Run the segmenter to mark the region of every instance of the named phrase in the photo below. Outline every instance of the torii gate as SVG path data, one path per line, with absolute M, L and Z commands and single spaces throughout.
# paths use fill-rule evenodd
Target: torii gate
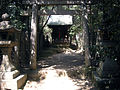
M 83 1 L 81 0 L 24 0 L 22 3 L 26 5 L 26 4 L 28 5 L 32 5 L 32 11 L 30 12 L 25 13 L 24 15 L 32 15 L 31 22 L 31 34 L 30 38 L 31 42 L 31 48 L 30 46 L 31 51 L 30 49 L 31 53 L 30 60 L 31 61 L 30 65 L 31 69 L 35 70 L 37 67 L 36 62 L 37 58 L 36 60 L 37 56 L 37 21 L 38 17 L 37 16 L 41 14 L 42 16 L 42 14 L 46 15 L 44 14 L 49 15 L 55 15 L 60 14 L 64 15 L 68 14 L 70 15 L 81 13 L 81 11 L 71 11 L 73 10 L 69 11 L 62 11 L 62 14 L 61 11 L 55 11 L 57 12 L 51 11 L 46 11 L 46 13 L 42 11 L 38 11 L 38 5 L 42 6 L 47 5 L 79 5 L 83 4 Z M 85 26 L 84 24 L 85 28 L 83 29 L 86 29 L 86 24 Z M 88 42 L 89 41 L 85 42 L 88 43 Z M 82 23 L 85 24 L 87 23 Z M 85 21 L 87 21 L 86 19 Z

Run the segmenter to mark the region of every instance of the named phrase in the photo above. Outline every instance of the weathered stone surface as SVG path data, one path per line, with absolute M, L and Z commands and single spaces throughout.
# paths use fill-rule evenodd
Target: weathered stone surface
M 5 22 L 5 20 L 9 20 L 9 15 L 6 13 L 2 15 L 2 18 Z
M 13 71 L 15 68 L 9 60 L 9 59 L 8 55 L 3 55 L 3 58 L 2 63 L 0 67 L 0 71 L 6 72 L 4 71 L 8 72 Z
M 100 77 L 112 77 L 120 75 L 119 74 L 119 67 L 116 61 L 112 60 L 108 58 L 107 57 L 105 61 L 100 63 L 99 66 L 98 70 L 97 71 Z
M 15 71 L 12 71 L 13 75 L 13 78 L 15 78 L 21 73 L 17 70 L 13 70 Z
M 1 90 L 11 89 L 12 90 L 17 90 L 17 86 L 16 88 L 17 84 L 14 80 L 2 80 L 1 83 Z
M 120 79 L 119 76 L 120 72 L 119 71 L 119 67 L 116 61 L 109 59 L 111 58 L 106 58 L 104 62 L 102 61 L 100 62 L 99 67 L 97 70 L 98 71 L 93 71 L 93 73 L 92 74 L 94 75 L 92 75 L 95 82 L 95 83 L 99 88 L 103 88 L 99 90 L 107 90 L 105 89 L 107 85 L 108 86 L 111 88 L 114 88 L 114 89 L 117 88 L 119 87 L 119 83 Z M 112 89 L 110 89 L 112 90 L 114 90 Z
M 37 55 L 37 18 L 38 8 L 37 4 L 33 4 L 32 8 L 32 12 L 31 25 L 31 34 L 30 38 L 31 44 L 30 51 L 31 49 L 30 53 L 31 51 L 30 61 L 31 61 L 30 65 L 31 69 L 34 69 L 34 71 L 37 67 L 36 63 Z
M 3 14 L 2 17 L 4 21 L 0 22 L 0 51 L 1 49 L 2 58 L 0 66 L 0 90 L 5 90 L 9 89 L 12 90 L 16 90 L 22 86 L 25 82 L 27 78 L 27 75 L 19 75 L 19 71 L 17 70 L 16 69 L 14 64 L 11 58 L 11 54 L 13 47 L 17 45 L 17 39 L 14 38 L 17 38 L 15 33 L 18 32 L 15 28 L 10 28 L 11 26 L 7 20 L 9 20 L 9 15 L 7 14 Z
M 0 84 L 1 88 L 1 90 L 11 89 L 12 90 L 17 90 L 22 87 L 25 83 L 27 79 L 27 74 L 23 75 L 20 75 L 14 79 L 10 80 L 2 80 Z
M 115 77 L 114 79 L 114 77 L 108 78 L 101 78 L 96 71 L 93 71 L 92 75 L 95 83 L 95 87 L 96 86 L 100 88 L 100 90 L 107 90 L 105 89 L 107 85 L 108 86 L 110 87 L 110 90 L 115 90 L 113 89 L 118 88 L 120 87 L 119 84 L 120 78 L 119 77 Z M 117 90 L 119 89 L 115 89 Z
M 18 76 L 15 80 L 17 83 L 17 89 L 21 88 L 25 83 L 27 79 L 27 74 L 22 75 Z
M 8 24 L 11 22 L 7 21 L 4 21 L 0 23 L 0 29 L 6 29 L 7 27 L 7 29 L 12 27 Z
M 1 22 L 0 23 L 0 30 L 8 29 L 12 27 L 10 24 L 10 21 L 8 21 L 9 19 L 9 15 L 6 13 L 2 15 L 2 17 L 3 21 Z
M 7 72 L 0 72 L 0 80 L 11 80 L 17 77 L 18 75 L 19 77 L 20 72 L 17 70 L 13 70 L 15 71 Z

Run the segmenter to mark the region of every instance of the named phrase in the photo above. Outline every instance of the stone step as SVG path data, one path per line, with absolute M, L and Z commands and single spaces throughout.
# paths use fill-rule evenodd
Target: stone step
M 10 80 L 14 79 L 21 74 L 20 73 L 18 70 L 13 70 L 15 71 L 7 72 L 0 72 L 0 77 L 2 81 L 3 79 L 3 75 L 6 80 Z
M 1 90 L 5 90 L 8 89 L 13 90 L 17 90 L 22 87 L 25 83 L 27 79 L 27 74 L 22 74 L 24 75 L 20 75 L 15 78 L 16 79 L 8 80 L 2 80 L 0 86 L 1 86 Z
M 13 72 L 12 70 L 13 75 L 13 79 L 15 79 L 18 75 L 19 77 L 20 72 L 18 70 L 14 70 Z

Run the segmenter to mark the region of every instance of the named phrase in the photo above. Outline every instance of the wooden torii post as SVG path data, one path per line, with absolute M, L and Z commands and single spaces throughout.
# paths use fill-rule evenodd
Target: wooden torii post
M 36 64 L 37 52 L 37 18 L 38 20 L 37 16 L 38 12 L 38 7 L 36 3 L 35 2 L 32 6 L 32 12 L 31 25 L 31 30 L 30 41 L 31 39 L 30 48 L 31 53 L 30 58 L 30 65 L 31 69 L 36 69 L 37 68 Z
M 36 63 L 37 57 L 37 21 L 38 17 L 36 16 L 41 15 L 72 15 L 77 14 L 81 12 L 80 10 L 76 11 L 71 10 L 66 12 L 66 10 L 61 11 L 57 10 L 59 11 L 52 11 L 54 10 L 50 11 L 45 10 L 47 11 L 38 11 L 38 5 L 42 6 L 47 5 L 79 5 L 83 4 L 82 0 L 24 0 L 23 3 L 23 4 L 32 5 L 32 10 L 31 12 L 27 12 L 26 14 L 23 14 L 23 16 L 26 15 L 32 15 L 31 21 L 31 35 L 30 37 L 31 41 L 31 45 L 30 43 L 31 47 L 30 49 L 31 53 L 30 60 L 31 64 L 30 62 L 31 69 L 35 70 L 37 67 Z M 31 13 L 32 11 L 32 14 Z

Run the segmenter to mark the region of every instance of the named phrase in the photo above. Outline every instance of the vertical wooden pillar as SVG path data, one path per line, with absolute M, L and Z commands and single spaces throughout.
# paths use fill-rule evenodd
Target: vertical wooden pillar
M 84 42 L 85 56 L 85 64 L 86 66 L 90 66 L 90 57 L 91 59 L 89 48 L 89 31 L 88 20 L 87 7 L 88 6 L 84 7 L 83 8 L 83 16 L 82 14 L 83 27 L 84 30 L 83 31 Z
M 31 54 L 30 59 L 30 68 L 34 70 L 37 68 L 36 62 L 37 58 L 37 23 L 38 25 L 37 21 L 38 17 L 37 18 L 38 12 L 38 8 L 37 4 L 33 4 L 32 8 L 32 12 L 31 25 L 31 34 L 30 39 L 31 43 L 30 50 Z

